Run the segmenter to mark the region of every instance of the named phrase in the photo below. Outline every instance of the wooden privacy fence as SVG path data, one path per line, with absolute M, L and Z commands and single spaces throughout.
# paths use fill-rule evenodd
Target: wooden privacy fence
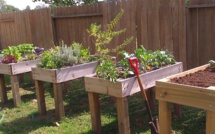
M 22 43 L 32 43 L 38 46 L 49 48 L 55 44 L 58 44 L 62 39 L 66 44 L 70 44 L 74 41 L 82 43 L 86 47 L 91 48 L 92 54 L 95 50 L 95 46 L 85 30 L 89 27 L 91 23 L 96 23 L 105 25 L 117 15 L 122 7 L 125 12 L 120 22 L 116 26 L 116 30 L 127 28 L 126 32 L 113 40 L 111 43 L 110 48 L 114 47 L 121 44 L 125 38 L 132 36 L 136 38 L 131 44 L 125 48 L 127 51 L 132 52 L 138 46 L 142 45 L 147 49 L 155 50 L 160 49 L 166 49 L 172 52 L 177 60 L 183 62 L 185 69 L 187 65 L 186 39 L 186 15 L 185 0 L 129 0 L 125 1 L 117 1 L 106 3 L 104 2 L 91 5 L 87 5 L 55 8 L 52 15 L 50 9 L 43 9 L 32 11 L 25 11 L 6 14 L 0 14 L 0 50 L 10 45 L 14 45 Z
M 35 44 L 39 46 L 42 46 L 46 48 L 50 48 L 53 44 L 52 23 L 49 9 L 43 9 L 39 10 L 25 11 L 4 14 L 0 14 L 0 49 L 6 48 L 8 46 L 15 45 L 23 43 L 31 43 Z
M 188 6 L 187 7 L 187 56 L 188 68 L 192 68 L 198 66 L 208 63 L 209 60 L 215 60 L 215 51 L 214 53 L 215 47 L 215 37 L 214 39 L 215 31 L 215 1 L 213 0 L 191 0 Z

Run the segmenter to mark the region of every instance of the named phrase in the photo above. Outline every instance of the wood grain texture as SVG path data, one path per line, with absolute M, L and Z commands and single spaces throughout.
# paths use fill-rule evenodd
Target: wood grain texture
M 93 92 L 97 93 L 106 94 L 112 96 L 121 98 L 124 97 L 129 96 L 138 92 L 140 92 L 140 90 L 138 82 L 136 78 L 137 77 L 133 77 L 125 79 L 118 79 L 116 83 L 111 82 L 107 80 L 102 80 L 104 79 L 97 78 L 92 75 L 88 75 L 90 76 L 85 76 L 84 81 L 85 79 L 85 90 L 89 92 Z M 182 67 L 182 63 L 177 63 L 177 64 L 165 67 L 161 69 L 156 70 L 146 73 L 140 75 L 140 77 L 141 77 L 144 89 L 147 89 L 155 86 L 155 81 L 180 72 L 183 70 Z
M 6 64 L 0 63 L 0 74 L 3 74 L 12 75 L 12 73 L 11 66 L 8 64 Z
M 128 101 L 126 97 L 124 98 L 116 98 L 117 104 L 117 111 L 118 121 L 119 133 L 122 134 L 130 134 L 130 127 L 129 118 L 128 105 Z
M 89 62 L 91 63 L 86 63 L 69 67 L 67 67 L 59 69 L 52 69 L 36 68 L 32 68 L 32 73 L 33 79 L 38 80 L 49 82 L 56 83 L 60 83 L 68 81 L 79 78 L 83 77 L 85 75 L 91 74 L 95 73 L 98 62 Z
M 18 75 L 10 75 L 11 85 L 12 89 L 12 93 L 14 102 L 14 105 L 17 106 L 21 104 L 21 99 L 19 91 L 19 86 Z
M 101 133 L 101 117 L 99 103 L 100 103 L 99 100 L 99 94 L 90 92 L 88 92 L 89 106 L 90 108 L 91 120 L 93 132 L 99 134 Z
M 7 96 L 7 92 L 5 84 L 4 75 L 2 74 L 0 74 L 0 98 L 2 103 L 4 103 L 8 100 Z
M 173 76 L 168 77 L 164 79 L 162 79 L 156 82 L 156 99 L 157 99 L 174 103 L 190 106 L 198 108 L 200 108 L 211 111 L 215 111 L 215 102 L 214 104 L 215 98 L 214 99 L 215 94 L 215 90 L 212 88 L 207 88 L 192 86 L 174 83 L 170 83 L 169 80 L 173 78 L 185 76 L 187 74 L 194 73 L 200 70 L 203 70 L 210 65 L 207 65 L 209 64 L 202 66 L 177 74 Z
M 63 100 L 61 85 L 62 84 L 57 83 L 53 83 L 54 96 L 55 106 L 55 112 L 56 120 L 58 120 L 58 121 L 62 119 L 63 116 L 65 116 L 65 114 Z
M 43 82 L 41 81 L 35 80 L 35 84 L 36 94 L 37 102 L 39 114 L 43 115 L 46 114 L 46 110 L 45 99 L 45 94 L 44 96 L 45 91 L 44 93 Z
M 213 124 L 215 123 L 215 112 L 213 111 L 207 111 L 206 114 L 206 134 L 214 134 L 215 130 L 215 128 Z
M 13 63 L 7 64 L 0 63 L 0 74 L 2 74 L 15 75 L 24 73 L 32 71 L 31 70 L 31 68 L 37 66 L 35 65 L 41 61 L 39 60 L 31 60 L 29 61 L 25 61 L 17 63 Z
M 159 123 L 160 121 L 159 126 L 160 130 L 159 134 L 171 134 L 171 107 L 170 103 L 165 101 L 159 100 L 158 104 L 159 106 Z
M 25 43 L 31 43 L 37 46 L 47 48 L 51 48 L 53 45 L 53 33 L 51 19 L 51 10 L 47 8 L 45 9 L 36 10 L 28 11 L 23 11 L 13 12 L 5 14 L 1 14 L 0 17 L 1 21 L 0 22 L 0 37 L 1 49 L 6 48 L 12 45 L 12 46 Z M 4 21 L 6 20 L 13 20 L 11 21 Z
M 186 67 L 186 37 L 185 30 L 186 26 L 185 19 L 185 1 L 173 0 L 128 0 L 126 1 L 115 1 L 99 3 L 88 5 L 61 7 L 54 8 L 52 15 L 50 9 L 42 9 L 38 10 L 14 12 L 0 15 L 0 49 L 6 48 L 10 45 L 15 45 L 23 43 L 32 43 L 35 45 L 46 48 L 50 48 L 56 45 L 60 45 L 62 40 L 68 45 L 70 45 L 74 42 L 80 42 L 86 48 L 90 48 L 92 54 L 95 53 L 95 45 L 86 30 L 89 28 L 91 23 L 103 24 L 102 29 L 106 29 L 106 25 L 115 17 L 122 7 L 125 12 L 122 18 L 116 26 L 114 30 L 118 30 L 126 28 L 126 32 L 118 37 L 114 38 L 108 47 L 113 48 L 123 43 L 124 39 L 132 36 L 135 38 L 137 37 L 137 41 L 134 39 L 130 45 L 123 48 L 129 52 L 133 52 L 137 46 L 143 45 L 147 49 L 153 50 L 162 49 L 167 49 L 173 53 L 177 60 L 185 62 L 184 66 Z

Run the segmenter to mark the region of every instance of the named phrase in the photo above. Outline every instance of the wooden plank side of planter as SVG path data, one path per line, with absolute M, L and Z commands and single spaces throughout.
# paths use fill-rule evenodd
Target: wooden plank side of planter
M 169 66 L 159 69 L 146 73 L 140 75 L 143 85 L 144 89 L 147 89 L 155 86 L 155 81 L 166 77 L 169 76 L 179 73 L 183 71 L 183 66 L 181 62 L 179 62 L 173 65 Z M 136 77 L 132 77 L 121 81 L 123 86 L 122 90 L 123 94 L 123 98 L 124 97 L 134 94 L 138 92 L 140 92 L 140 88 Z
M 60 83 L 75 79 L 82 77 L 85 75 L 91 74 L 95 73 L 98 62 L 89 62 L 91 63 L 87 63 L 78 65 L 65 68 L 59 69 L 52 69 L 36 68 L 32 68 L 32 73 L 33 79 L 43 81 L 55 83 Z
M 191 69 L 177 74 L 169 76 L 163 79 L 159 80 L 160 81 L 166 82 L 173 78 L 177 78 L 175 77 L 179 78 L 177 77 L 182 77 L 188 74 L 198 72 L 196 71 L 204 70 L 211 65 L 207 64 L 205 65 Z
M 114 83 L 107 80 L 104 80 L 99 78 L 93 77 L 96 75 L 94 74 L 90 75 L 88 75 L 84 77 L 85 86 L 85 90 L 88 92 L 98 93 L 100 94 L 104 94 L 116 97 L 122 96 L 122 84 L 119 82 Z
M 11 65 L 10 64 L 6 64 L 0 63 L 0 74 L 4 74 L 11 75 L 12 73 L 11 69 Z
M 201 108 L 206 110 L 215 111 L 215 90 L 213 89 L 202 88 L 198 87 L 185 85 L 174 83 L 165 82 L 161 81 L 157 81 L 156 84 L 156 99 L 163 100 L 161 101 L 166 101 L 180 104 L 184 105 L 191 106 L 198 108 Z
M 23 73 L 30 72 L 32 67 L 35 67 L 36 65 L 37 64 L 41 61 L 39 60 L 33 60 L 29 61 L 24 61 L 19 63 L 11 64 L 10 63 L 12 70 L 12 75 L 20 74 Z
M 91 63 L 87 63 L 74 66 L 68 68 L 62 69 L 56 71 L 57 77 L 57 83 L 59 83 L 75 79 L 83 77 L 85 75 L 91 74 L 95 73 L 98 63 L 99 62 L 89 62 Z
M 56 83 L 56 69 L 46 69 L 34 67 L 32 69 L 32 76 L 34 80 L 44 81 L 49 82 Z
M 127 79 L 118 79 L 116 83 L 115 83 L 105 80 L 99 78 L 93 77 L 95 75 L 87 75 L 89 76 L 85 76 L 85 90 L 88 92 L 92 92 L 99 93 L 122 98 L 136 93 L 141 91 L 140 90 L 139 85 L 137 80 L 136 77 L 132 77 Z M 173 65 L 156 70 L 143 74 L 141 74 L 141 78 L 145 89 L 151 88 L 151 87 L 155 86 L 155 81 L 174 74 L 179 73 L 183 70 L 183 66 L 181 62 L 180 62 Z

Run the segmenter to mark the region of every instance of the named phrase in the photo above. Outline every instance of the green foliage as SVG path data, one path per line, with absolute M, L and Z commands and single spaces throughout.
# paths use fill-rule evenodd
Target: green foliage
M 54 69 L 55 68 L 59 69 L 65 66 L 72 66 L 80 63 L 84 63 L 89 61 L 90 54 L 88 49 L 83 49 L 82 45 L 78 43 L 75 42 L 70 46 L 65 45 L 62 41 L 62 46 L 58 47 L 60 46 L 55 47 L 52 49 L 45 51 L 41 56 L 41 64 L 38 65 L 38 67 L 50 69 Z
M 152 64 L 150 65 L 156 67 L 154 68 L 159 68 L 166 65 L 172 64 L 176 62 L 174 59 L 174 56 L 170 53 L 167 51 L 158 51 L 158 50 L 153 53 L 154 54 L 154 58 L 152 60 Z
M 54 54 L 55 56 L 57 47 L 53 48 L 55 49 L 49 49 L 51 50 L 44 51 L 43 55 L 42 53 L 40 60 L 41 58 L 41 64 L 38 64 L 38 67 L 45 68 L 50 68 L 48 69 L 57 68 L 58 65 L 59 67 L 58 63 L 56 63 L 54 59 Z
M 35 46 L 34 48 L 33 44 L 20 44 L 16 46 L 10 46 L 6 49 L 3 49 L 2 53 L 4 57 L 11 56 L 15 56 L 15 60 L 19 62 L 20 61 L 28 60 L 32 60 L 36 59 L 38 55 L 37 56 L 35 52 L 34 54 Z M 37 48 L 41 49 L 38 47 L 37 47 Z M 42 49 L 41 53 L 43 51 Z
M 108 48 L 109 43 L 113 40 L 113 38 L 125 32 L 126 30 L 125 28 L 118 31 L 114 31 L 114 29 L 116 25 L 119 21 L 123 15 L 124 14 L 124 10 L 122 8 L 121 10 L 114 19 L 107 24 L 107 29 L 103 31 L 101 25 L 97 25 L 96 23 L 91 24 L 90 28 L 88 29 L 87 30 L 87 31 L 95 44 L 96 49 L 95 56 L 101 57 L 110 53 L 111 52 L 116 52 L 120 49 L 121 49 L 129 44 L 130 44 L 133 39 L 133 37 L 128 38 L 124 40 L 123 44 L 120 45 L 112 50 Z
M 34 44 L 21 44 L 17 46 L 18 49 L 22 56 L 26 54 L 31 54 L 35 48 L 33 45 Z
M 134 53 L 135 54 L 129 54 L 128 52 L 124 51 L 120 51 L 119 54 L 122 55 L 123 59 L 118 62 L 118 67 L 122 67 L 123 68 L 121 72 L 120 72 L 123 77 L 127 77 L 127 75 L 131 74 L 135 74 L 132 72 L 133 70 L 130 66 L 128 62 L 128 59 L 133 57 L 137 57 L 137 58 L 139 62 L 139 68 L 138 68 L 142 73 L 146 72 L 150 70 L 157 69 L 167 65 L 173 64 L 176 62 L 172 54 L 167 51 L 162 51 L 156 50 L 158 51 L 153 52 L 150 50 L 146 50 L 142 45 L 141 48 L 136 49 Z
M 0 13 L 5 13 L 10 12 L 19 11 L 19 9 L 11 5 L 8 5 L 5 0 L 0 0 Z
M 116 65 L 113 60 L 108 57 L 109 58 L 105 58 L 107 59 L 101 61 L 99 66 L 97 67 L 97 71 L 96 73 L 99 78 L 104 78 L 102 79 L 108 80 L 114 82 L 116 82 L 117 77 L 118 79 L 119 74 L 118 74 L 116 69 Z
M 45 91 L 44 93 L 46 106 L 48 114 L 41 116 L 38 114 L 38 110 L 35 93 L 34 84 L 32 83 L 29 75 L 25 73 L 25 80 L 23 85 L 19 89 L 22 99 L 22 103 L 17 107 L 13 107 L 12 99 L 13 100 L 12 90 L 7 90 L 7 94 L 9 102 L 7 103 L 0 103 L 0 120 L 4 113 L 5 109 L 6 113 L 1 125 L 0 126 L 0 133 L 3 134 L 93 134 L 91 123 L 91 117 L 89 107 L 88 99 L 88 95 L 84 88 L 84 83 L 83 79 L 79 79 L 73 80 L 70 84 L 70 88 L 68 88 L 68 92 L 63 94 L 63 102 L 66 107 L 65 112 L 65 117 L 59 122 L 60 126 L 58 127 L 53 125 L 53 122 L 56 122 L 53 110 L 56 107 L 54 106 L 53 89 L 49 83 L 44 83 L 44 87 Z M 205 134 L 206 116 L 206 111 L 201 109 L 197 109 L 192 107 L 183 106 L 183 112 L 182 117 L 177 119 L 173 118 L 172 121 L 172 130 L 177 134 Z M 132 134 L 150 134 L 150 129 L 148 123 L 144 118 L 148 118 L 148 113 L 146 110 L 142 110 L 144 107 L 143 99 L 141 94 L 135 94 L 131 96 L 130 95 L 128 101 L 130 121 L 130 129 Z M 101 118 L 103 126 L 101 134 L 115 134 L 119 133 L 118 123 L 117 119 L 116 106 L 112 99 L 106 95 L 100 95 L 99 98 L 100 102 Z M 10 88 L 10 78 L 7 74 L 5 76 L 6 83 L 8 88 Z M 154 105 L 156 105 L 155 110 L 152 111 L 154 116 L 158 114 L 157 100 Z
M 19 51 L 18 47 L 16 46 L 9 46 L 8 49 L 3 49 L 2 53 L 5 57 L 9 55 L 15 56 L 16 60 L 18 60 L 18 61 L 22 59 L 22 55 Z
M 91 60 L 90 53 L 89 49 L 85 49 L 81 46 L 80 45 L 79 59 L 79 63 L 83 63 L 87 61 L 90 61 Z
M 186 5 L 189 5 L 190 4 L 190 0 L 186 0 Z
M 114 52 L 114 53 L 118 52 L 118 51 L 131 43 L 133 39 L 133 36 L 130 37 L 125 39 L 121 45 L 117 45 L 117 47 L 112 49 L 108 48 L 108 46 L 114 38 L 115 37 L 120 35 L 124 33 L 126 30 L 125 28 L 118 31 L 115 31 L 114 29 L 122 17 L 124 13 L 124 11 L 122 8 L 121 10 L 114 19 L 107 24 L 106 29 L 107 30 L 102 30 L 102 26 L 97 24 L 93 23 L 87 31 L 95 44 L 96 50 L 95 54 L 94 56 L 98 58 L 99 58 L 100 64 L 98 65 L 97 72 L 97 76 L 104 79 L 109 80 L 115 83 L 118 76 L 115 63 L 114 63 L 109 55 L 110 53 Z
M 97 0 L 79 0 L 81 1 L 73 0 L 33 0 L 31 1 L 36 2 L 41 1 L 47 4 L 53 5 L 56 6 L 67 6 L 74 5 L 87 4 L 91 4 L 96 3 L 99 1 Z
M 214 60 L 210 60 L 209 63 L 212 68 L 215 68 L 215 61 Z

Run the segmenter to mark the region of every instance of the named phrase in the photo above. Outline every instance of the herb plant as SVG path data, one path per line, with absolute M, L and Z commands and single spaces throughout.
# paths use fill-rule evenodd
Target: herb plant
M 62 46 L 57 46 L 51 49 L 44 52 L 41 56 L 41 64 L 38 64 L 38 67 L 50 69 L 55 69 L 55 68 L 59 69 L 66 66 L 72 66 L 77 64 L 84 63 L 89 61 L 90 53 L 89 54 L 89 49 L 83 49 L 82 45 L 78 43 L 74 42 L 71 46 L 68 46 L 62 42 Z

